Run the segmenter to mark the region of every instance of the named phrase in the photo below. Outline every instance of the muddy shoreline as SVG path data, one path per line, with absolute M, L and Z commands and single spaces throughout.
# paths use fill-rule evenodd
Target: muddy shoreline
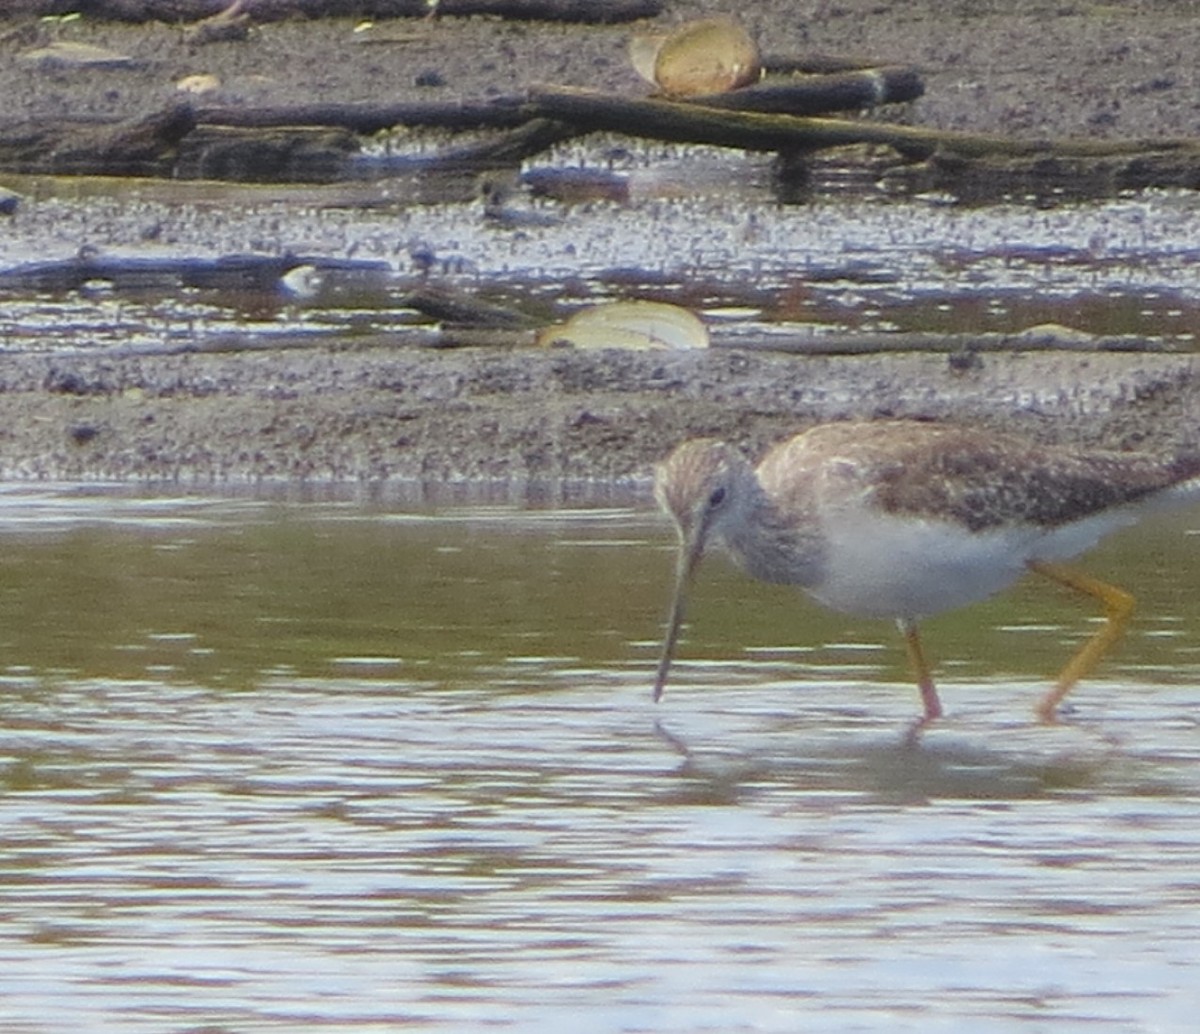
M 0 476 L 9 479 L 138 481 L 220 486 L 275 482 L 352 483 L 403 481 L 435 485 L 466 481 L 542 484 L 553 481 L 639 484 L 668 445 L 695 433 L 724 435 L 754 451 L 802 426 L 826 420 L 879 417 L 953 420 L 1024 433 L 1043 441 L 1076 442 L 1167 451 L 1200 446 L 1200 362 L 1191 356 L 1036 353 L 978 356 L 965 367 L 951 356 L 922 354 L 792 357 L 718 350 L 705 353 L 416 351 L 316 349 L 285 353 L 163 356 L 130 358 L 28 356 L 6 358 L 0 391 L 5 420 L 0 442 Z
M 689 434 L 719 434 L 744 443 L 749 452 L 816 420 L 879 416 L 955 419 L 1020 430 L 1040 439 L 1168 449 L 1196 446 L 1200 412 L 1196 362 L 1189 356 L 1090 353 L 985 355 L 965 363 L 944 355 L 800 357 L 715 351 L 707 354 L 586 353 L 479 350 L 424 351 L 334 346 L 296 350 L 162 356 L 3 354 L 0 382 L 0 478 L 166 481 L 215 486 L 261 482 L 643 481 L 654 459 Z M 1142 3 L 1132 12 L 1094 4 L 816 3 L 797 6 L 780 0 L 744 12 L 751 30 L 778 50 L 840 52 L 918 64 L 927 80 L 927 96 L 891 116 L 925 126 L 1030 136 L 1200 136 L 1197 78 L 1190 56 L 1200 45 L 1197 4 Z M 347 22 L 281 22 L 257 27 L 248 41 L 188 49 L 176 26 L 87 25 L 78 31 L 90 42 L 130 53 L 137 63 L 128 70 L 53 70 L 32 76 L 17 56 L 28 43 L 12 23 L 0 21 L 0 78 L 13 112 L 32 121 L 67 108 L 83 118 L 122 119 L 162 108 L 182 76 L 214 71 L 222 79 L 222 104 L 472 97 L 546 81 L 614 90 L 641 90 L 624 58 L 630 26 L 573 26 L 447 18 L 431 26 L 419 23 L 396 44 L 358 44 Z M 671 4 L 665 23 L 724 9 L 717 3 Z
M 626 48 L 633 33 L 659 30 L 691 18 L 730 13 L 730 5 L 712 0 L 674 0 L 659 19 L 614 25 L 577 25 L 484 18 L 400 19 L 379 23 L 377 33 L 356 32 L 352 19 L 279 21 L 255 26 L 246 40 L 191 47 L 182 26 L 156 22 L 138 25 L 82 19 L 61 24 L 0 16 L 0 85 L 6 99 L 6 122 L 71 118 L 121 122 L 164 110 L 181 97 L 176 84 L 186 76 L 214 74 L 221 85 L 202 96 L 204 105 L 262 106 L 367 101 L 457 101 L 511 94 L 545 82 L 640 95 L 647 89 L 630 65 Z M 782 55 L 840 54 L 878 63 L 916 66 L 927 84 L 923 98 L 885 117 L 933 128 L 1042 137 L 1137 138 L 1200 135 L 1196 68 L 1191 58 L 1200 43 L 1197 0 L 1145 0 L 1135 5 L 1014 0 L 1007 2 L 913 0 L 817 0 L 799 5 L 787 0 L 766 0 L 735 11 L 764 49 Z M 73 67 L 29 60 L 23 55 L 55 39 L 108 48 L 128 58 L 126 68 Z

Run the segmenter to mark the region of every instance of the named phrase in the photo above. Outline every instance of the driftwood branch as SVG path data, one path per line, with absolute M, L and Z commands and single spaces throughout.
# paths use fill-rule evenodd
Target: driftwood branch
M 111 125 L 68 123 L 22 123 L 0 127 L 0 167 L 14 171 L 65 174 L 93 174 L 147 176 L 171 174 L 171 158 L 180 144 L 196 126 L 188 105 L 175 105 L 136 122 Z
M 1196 139 L 1152 140 L 1021 140 L 1005 136 L 930 129 L 881 123 L 725 110 L 664 100 L 626 98 L 583 89 L 543 86 L 531 90 L 529 110 L 543 117 L 569 123 L 582 130 L 617 132 L 644 138 L 733 147 L 745 150 L 787 152 L 862 144 L 889 145 L 909 158 L 926 159 L 941 151 L 968 158 L 1056 155 L 1079 157 L 1096 157 L 1170 151 L 1196 151 L 1200 144 Z
M 113 256 L 85 252 L 68 259 L 25 264 L 0 271 L 0 291 L 61 293 L 78 289 L 91 282 L 103 281 L 116 291 L 172 290 L 178 288 L 231 291 L 271 291 L 279 289 L 281 278 L 297 267 L 310 266 L 317 272 L 381 276 L 391 269 L 386 262 L 296 255 L 231 255 L 215 259 L 185 258 L 151 258 Z
M 474 0 L 438 0 L 435 13 L 444 16 L 490 15 L 515 20 L 538 20 L 593 23 L 613 23 L 657 16 L 663 10 L 662 0 Z M 47 17 L 77 12 L 88 18 L 130 22 L 192 22 L 218 14 L 230 6 L 231 0 L 6 0 L 0 15 Z M 424 0 L 246 0 L 245 9 L 254 22 L 266 22 L 298 17 L 367 17 L 380 18 L 429 16 L 431 8 Z
M 525 98 L 506 96 L 486 101 L 369 105 L 312 105 L 244 111 L 179 103 L 136 122 L 111 125 L 82 122 L 0 124 L 0 170 L 32 173 L 121 175 L 224 179 L 251 182 L 330 182 L 443 169 L 483 169 L 513 165 L 571 137 L 601 130 L 655 140 L 712 145 L 781 154 L 780 183 L 804 173 L 814 152 L 853 145 L 888 146 L 903 159 L 877 171 L 903 188 L 996 193 L 1065 189 L 1092 195 L 1145 186 L 1200 188 L 1200 140 L 1027 140 L 859 120 L 725 109 L 715 103 L 742 103 L 738 95 L 767 106 L 801 103 L 804 83 L 787 83 L 782 98 L 767 87 L 748 89 L 702 103 L 626 97 L 558 86 L 534 87 Z M 481 140 L 418 155 L 365 156 L 361 137 L 397 124 L 499 129 Z M 822 76 L 824 105 L 836 94 L 855 107 L 860 100 L 899 99 L 920 89 L 920 79 L 905 68 Z
M 387 163 L 387 167 L 394 168 L 415 165 L 425 169 L 488 168 L 514 165 L 578 134 L 577 128 L 552 120 L 535 118 L 508 132 L 471 144 L 444 149 L 432 155 Z
M 924 94 L 924 84 L 917 70 L 906 66 L 891 66 L 817 75 L 788 80 L 770 78 L 751 86 L 719 94 L 689 98 L 687 103 L 706 107 L 798 115 L 814 115 L 832 111 L 860 110 L 884 104 L 913 101 Z
M 523 313 L 513 308 L 485 301 L 471 294 L 456 290 L 425 285 L 397 298 L 397 305 L 416 310 L 431 319 L 461 328 L 466 327 L 502 329 L 513 329 L 530 326 L 533 321 Z
M 513 128 L 530 119 L 524 96 L 509 95 L 480 100 L 373 103 L 328 103 L 249 108 L 222 106 L 197 106 L 195 113 L 197 123 L 252 128 L 291 126 L 337 126 L 367 135 L 397 126 L 433 126 L 455 130 L 479 128 Z M 795 79 L 770 78 L 758 84 L 735 91 L 691 99 L 688 104 L 738 110 L 798 114 L 810 114 L 838 110 L 853 110 L 913 100 L 923 95 L 924 85 L 919 73 L 907 66 L 887 66 L 850 70 Z
M 447 16 L 464 16 L 487 15 L 511 19 L 596 23 L 617 23 L 656 17 L 665 9 L 662 0 L 544 0 L 439 0 L 436 13 Z
M 443 148 L 429 155 L 374 158 L 362 156 L 360 136 L 347 129 L 324 125 L 267 124 L 257 129 L 197 123 L 191 108 L 182 103 L 134 123 L 102 126 L 75 123 L 0 125 L 0 169 L 29 173 L 147 176 L 251 182 L 332 182 L 391 174 L 402 171 L 512 166 L 579 132 L 576 128 L 532 116 L 527 110 L 513 128 L 472 143 Z M 509 115 L 501 115 L 496 124 L 512 123 Z
M 202 106 L 196 108 L 195 119 L 201 125 L 258 128 L 317 126 L 344 128 L 360 134 L 369 135 L 398 126 L 418 127 L 427 126 L 456 130 L 483 128 L 511 129 L 528 122 L 530 116 L 520 108 L 525 98 L 513 96 L 476 101 L 427 101 L 388 103 L 322 103 L 254 108 Z

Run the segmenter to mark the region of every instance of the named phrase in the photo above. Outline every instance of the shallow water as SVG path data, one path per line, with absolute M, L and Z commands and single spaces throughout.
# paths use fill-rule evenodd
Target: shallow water
M 715 559 L 704 566 L 668 696 L 654 707 L 648 689 L 671 564 L 668 530 L 641 507 L 544 511 L 489 507 L 406 510 L 380 503 L 225 500 L 25 488 L 0 492 L 0 831 L 0 1026 L 6 1032 L 525 1030 L 632 1031 L 948 1030 L 1191 1031 L 1200 997 L 1200 654 L 1196 518 L 1160 522 L 1109 541 L 1087 564 L 1140 594 L 1138 622 L 1118 655 L 1076 692 L 1070 721 L 1052 730 L 1031 724 L 1029 706 L 1090 621 L 1075 601 L 1035 583 L 927 627 L 950 716 L 914 749 L 902 743 L 918 704 L 889 628 L 824 614 L 788 592 L 747 581 Z

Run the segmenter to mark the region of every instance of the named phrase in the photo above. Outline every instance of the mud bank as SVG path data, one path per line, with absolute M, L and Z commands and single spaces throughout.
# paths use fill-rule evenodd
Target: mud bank
M 1188 355 L 1038 354 L 797 357 L 723 351 L 683 355 L 463 350 L 441 352 L 335 347 L 164 356 L 6 353 L 0 369 L 0 477 L 177 481 L 208 484 L 261 481 L 638 480 L 675 441 L 693 434 L 720 434 L 745 443 L 749 451 L 816 420 L 889 415 L 955 419 L 1018 429 L 1041 439 L 1098 442 L 1121 447 L 1171 448 L 1196 444 L 1200 413 L 1195 360 Z M 891 116 L 923 126 L 1030 136 L 1187 136 L 1200 134 L 1200 97 L 1193 55 L 1200 46 L 1198 5 L 1162 1 L 1121 7 L 1086 3 L 778 2 L 738 12 L 772 50 L 838 52 L 919 65 L 927 83 L 926 96 Z M 401 24 L 392 43 L 358 43 L 349 22 L 294 21 L 258 26 L 247 40 L 189 48 L 177 26 L 88 23 L 59 30 L 130 55 L 130 65 L 117 69 L 42 69 L 35 75 L 18 56 L 46 26 L 0 21 L 0 82 L 11 114 L 35 121 L 66 109 L 84 119 L 124 119 L 164 108 L 184 76 L 211 72 L 222 84 L 210 101 L 226 105 L 484 96 L 544 81 L 612 90 L 641 90 L 624 54 L 631 26 L 569 26 L 470 18 Z M 670 4 L 664 23 L 726 10 L 722 3 Z M 665 202 L 657 211 L 666 220 L 676 216 Z
M 910 355 L 800 358 L 718 351 L 686 354 L 452 351 L 429 353 L 316 349 L 279 354 L 193 355 L 128 358 L 28 356 L 6 358 L 0 385 L 0 475 L 6 478 L 132 480 L 207 485 L 286 481 L 366 483 L 399 480 L 437 485 L 468 480 L 528 484 L 552 481 L 640 483 L 669 445 L 691 434 L 717 434 L 742 442 L 752 451 L 807 424 L 834 419 L 893 416 L 965 420 L 983 426 L 1016 430 L 1045 441 L 1079 441 L 1134 448 L 1175 449 L 1199 444 L 1198 362 L 1190 356 L 1034 354 L 976 357 L 966 364 L 952 356 Z

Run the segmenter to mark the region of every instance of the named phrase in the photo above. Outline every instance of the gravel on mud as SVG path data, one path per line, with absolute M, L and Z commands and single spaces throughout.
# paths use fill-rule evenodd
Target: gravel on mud
M 797 357 L 718 350 L 697 354 L 544 351 L 398 350 L 347 347 L 139 357 L 7 353 L 0 361 L 0 476 L 11 479 L 139 479 L 224 484 L 267 480 L 331 482 L 495 480 L 513 482 L 639 480 L 673 443 L 694 433 L 730 436 L 752 450 L 816 420 L 880 415 L 957 419 L 1022 430 L 1041 439 L 1167 449 L 1197 445 L 1196 362 L 1188 355 L 994 353 L 964 365 L 942 355 Z M 837 52 L 920 66 L 927 94 L 897 116 L 920 125 L 1028 136 L 1200 136 L 1199 4 L 1161 0 L 1128 5 L 1001 0 L 767 0 L 737 13 L 772 53 Z M 360 43 L 348 21 L 293 21 L 258 26 L 247 40 L 189 49 L 177 26 L 78 23 L 61 31 L 133 57 L 132 68 L 32 70 L 18 56 L 44 28 L 0 20 L 0 84 L 10 122 L 72 115 L 94 119 L 134 118 L 171 102 L 179 78 L 213 72 L 223 82 L 213 104 L 250 104 L 485 97 L 543 81 L 642 92 L 624 49 L 631 33 L 651 26 L 589 26 L 444 19 L 390 27 L 395 43 Z M 727 5 L 696 0 L 671 4 L 661 24 L 722 12 Z

